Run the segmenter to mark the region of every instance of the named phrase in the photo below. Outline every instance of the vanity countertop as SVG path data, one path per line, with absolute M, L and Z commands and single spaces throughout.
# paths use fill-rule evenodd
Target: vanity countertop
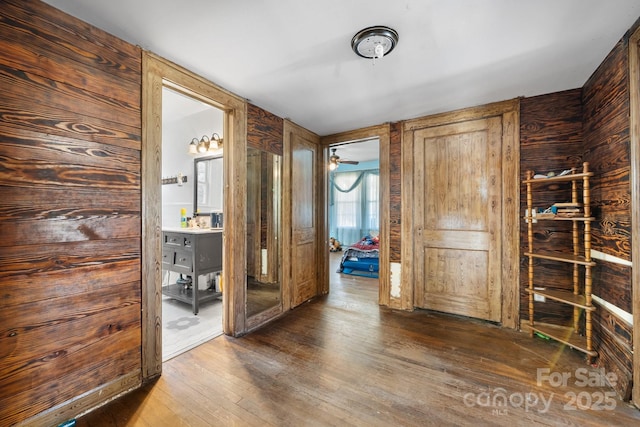
M 162 231 L 169 232 L 181 233 L 194 234 L 201 234 L 221 232 L 223 231 L 223 228 L 192 228 L 170 227 L 163 227 Z

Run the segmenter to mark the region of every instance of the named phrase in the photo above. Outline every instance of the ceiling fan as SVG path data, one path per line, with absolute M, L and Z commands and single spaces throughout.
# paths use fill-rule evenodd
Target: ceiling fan
M 356 165 L 360 163 L 358 161 L 344 160 L 339 157 L 336 153 L 337 148 L 333 148 L 331 149 L 332 153 L 329 159 L 329 166 L 330 170 L 335 170 L 338 166 L 340 163 Z

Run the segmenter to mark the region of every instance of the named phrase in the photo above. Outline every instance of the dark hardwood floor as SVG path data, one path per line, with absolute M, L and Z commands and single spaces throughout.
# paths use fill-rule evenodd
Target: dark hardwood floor
M 585 364 L 582 354 L 556 344 L 483 322 L 425 311 L 401 312 L 380 308 L 377 304 L 377 279 L 343 276 L 336 273 L 332 264 L 331 294 L 306 303 L 272 324 L 242 338 L 219 337 L 165 363 L 160 379 L 77 420 L 78 426 L 299 426 L 366 426 L 483 425 L 526 426 L 530 425 L 623 426 L 640 425 L 640 411 L 619 400 L 608 386 L 600 384 L 605 373 Z

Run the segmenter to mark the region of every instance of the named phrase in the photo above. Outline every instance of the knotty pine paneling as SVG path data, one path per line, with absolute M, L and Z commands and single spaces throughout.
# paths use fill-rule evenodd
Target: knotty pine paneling
M 596 220 L 592 226 L 592 248 L 627 261 L 631 261 L 631 211 L 629 114 L 628 57 L 628 42 L 624 37 L 613 49 L 583 87 L 582 95 L 584 107 L 584 157 L 595 174 L 592 183 L 592 203 Z M 606 370 L 617 374 L 618 382 L 614 388 L 623 398 L 628 399 L 631 389 L 631 378 L 633 370 L 632 339 L 631 328 L 622 323 L 604 308 L 598 307 L 593 318 L 594 343 L 599 355 L 598 364 Z M 608 302 L 628 312 L 632 312 L 631 275 L 629 267 L 596 260 L 598 264 L 594 270 L 593 283 L 594 293 Z
M 402 216 L 401 195 L 402 187 L 401 189 L 402 173 L 401 169 L 402 159 L 401 150 L 402 126 L 400 122 L 390 124 L 389 169 L 390 167 L 389 178 L 389 204 L 390 202 L 389 214 L 390 226 L 389 224 L 390 235 L 389 240 L 390 262 L 401 263 L 401 220 Z
M 582 168 L 582 117 L 581 88 L 566 91 L 522 99 L 520 103 L 520 167 L 521 179 L 525 178 L 528 170 L 545 174 L 551 171 L 558 172 L 573 167 Z M 555 250 L 565 252 L 572 252 L 571 222 L 540 221 L 534 227 L 534 250 Z M 536 284 L 561 289 L 572 289 L 572 266 L 536 259 L 534 263 Z M 533 207 L 546 208 L 557 201 L 570 201 L 570 186 L 562 185 L 534 186 Z M 570 318 L 572 311 L 560 304 L 548 303 L 536 303 L 536 320 L 550 323 L 563 324 Z M 520 311 L 522 319 L 528 319 L 528 294 L 524 290 L 528 285 L 528 258 L 522 255 L 520 266 Z M 521 254 L 528 251 L 526 223 L 521 219 Z M 521 216 L 524 217 L 526 206 L 526 187 L 521 184 L 520 205 Z
M 0 117 L 0 246 L 0 419 L 3 425 L 18 423 L 140 370 L 141 364 L 141 50 L 41 2 L 10 0 L 0 3 L 0 83 L 3 87 Z

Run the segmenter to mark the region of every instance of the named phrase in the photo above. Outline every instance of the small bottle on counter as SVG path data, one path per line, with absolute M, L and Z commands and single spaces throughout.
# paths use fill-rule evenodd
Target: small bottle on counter
M 186 214 L 186 208 L 181 208 L 180 212 L 181 216 L 180 224 L 181 228 L 187 228 L 188 226 Z

